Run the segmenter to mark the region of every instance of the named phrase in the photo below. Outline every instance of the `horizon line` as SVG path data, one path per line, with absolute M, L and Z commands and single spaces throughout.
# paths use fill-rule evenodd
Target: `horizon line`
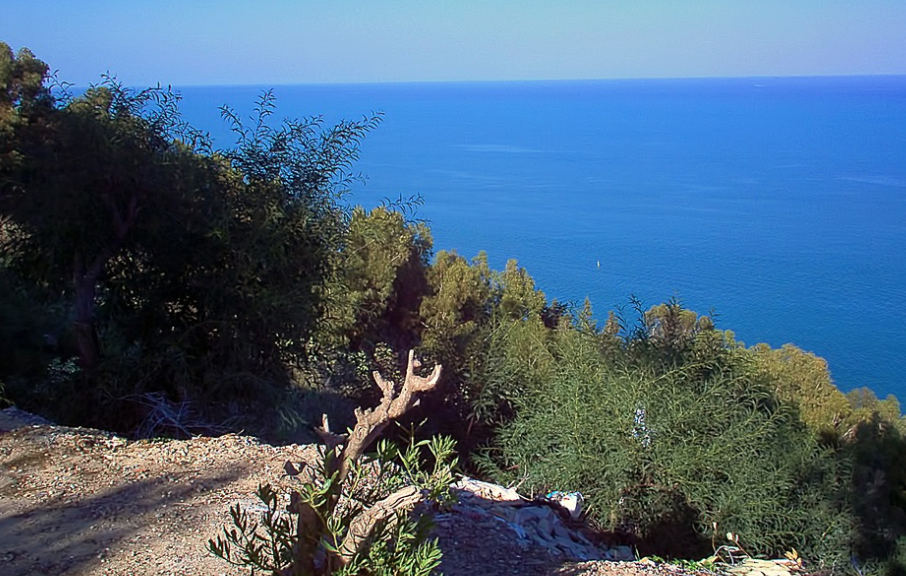
M 902 73 L 885 73 L 867 74 L 863 73 L 843 74 L 794 74 L 722 76 L 661 76 L 639 77 L 589 78 L 515 79 L 442 80 L 410 80 L 358 81 L 294 82 L 280 82 L 272 83 L 264 82 L 242 83 L 156 83 L 152 85 L 163 87 L 188 88 L 209 88 L 213 87 L 234 88 L 247 88 L 300 86 L 313 87 L 420 85 L 483 84 L 536 84 L 604 82 L 665 81 L 701 80 L 767 80 L 790 79 L 829 79 L 838 78 L 842 79 L 871 78 L 906 78 L 906 72 Z M 83 86 L 72 85 L 75 89 L 84 89 L 94 84 Z M 116 75 L 107 73 L 112 79 L 117 79 Z

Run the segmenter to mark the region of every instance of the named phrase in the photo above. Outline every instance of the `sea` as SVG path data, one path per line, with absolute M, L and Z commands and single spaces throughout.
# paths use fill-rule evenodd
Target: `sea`
M 589 298 L 600 321 L 619 308 L 631 317 L 630 298 L 639 298 L 646 307 L 675 298 L 698 313 L 714 313 L 718 328 L 732 330 L 745 345 L 793 343 L 826 359 L 835 383 L 844 391 L 868 386 L 882 398 L 891 393 L 906 401 L 906 76 L 766 78 L 200 87 L 181 87 L 183 116 L 194 126 L 210 133 L 218 147 L 230 147 L 235 140 L 219 109 L 225 104 L 247 119 L 265 90 L 272 89 L 276 106 L 272 120 L 321 116 L 326 124 L 382 113 L 382 124 L 363 140 L 355 170 L 366 178 L 352 186 L 349 202 L 371 207 L 383 201 L 421 197 L 416 217 L 429 221 L 436 251 L 451 250 L 470 258 L 483 250 L 497 270 L 513 258 L 525 267 L 548 298 L 580 305 Z

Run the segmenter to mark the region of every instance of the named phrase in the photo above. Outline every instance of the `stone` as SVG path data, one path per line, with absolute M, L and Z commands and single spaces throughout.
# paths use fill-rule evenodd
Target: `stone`
M 451 508 L 451 512 L 474 518 L 492 517 L 509 527 L 521 547 L 526 548 L 531 545 L 542 547 L 554 556 L 581 561 L 608 559 L 617 560 L 634 560 L 634 555 L 629 547 L 600 548 L 591 543 L 581 532 L 570 525 L 579 523 L 575 511 L 552 499 L 530 500 L 518 494 L 514 489 L 468 478 L 463 478 L 452 486 L 458 497 L 458 502 Z M 568 517 L 574 521 L 568 526 Z

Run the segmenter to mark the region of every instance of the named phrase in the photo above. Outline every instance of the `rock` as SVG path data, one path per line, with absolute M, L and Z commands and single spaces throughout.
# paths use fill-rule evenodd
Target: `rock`
M 14 407 L 10 407 L 0 411 L 0 432 L 10 431 L 27 426 L 50 426 L 54 424 L 44 418 Z
M 504 487 L 499 485 L 464 477 L 452 486 L 455 489 L 467 492 L 479 497 L 499 502 L 513 502 L 526 501 L 528 500 L 521 496 L 512 488 Z
M 599 560 L 634 559 L 632 551 L 626 547 L 618 547 L 614 549 L 602 549 L 591 543 L 581 532 L 566 524 L 564 518 L 572 514 L 572 510 L 562 507 L 558 501 L 545 499 L 532 501 L 520 495 L 513 489 L 486 482 L 465 478 L 452 486 L 460 498 L 453 510 L 467 516 L 486 515 L 491 516 L 508 526 L 520 542 L 545 548 L 552 555 L 578 561 Z
M 584 498 L 580 492 L 570 492 L 566 493 L 558 491 L 548 493 L 543 500 L 556 504 L 566 512 L 567 512 L 572 520 L 577 520 L 581 515 Z
M 791 576 L 794 571 L 789 562 L 782 560 L 768 560 L 752 558 L 747 558 L 740 563 L 728 566 L 724 568 L 725 572 L 737 576 Z
M 635 560 L 635 554 L 632 548 L 625 546 L 617 545 L 619 546 L 614 546 L 609 549 L 610 559 L 616 561 L 631 561 Z

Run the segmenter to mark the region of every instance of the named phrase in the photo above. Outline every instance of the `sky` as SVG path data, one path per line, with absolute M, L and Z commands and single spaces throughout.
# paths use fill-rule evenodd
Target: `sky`
M 97 81 L 107 71 L 128 85 L 265 85 L 328 83 L 708 77 L 906 74 L 906 0 L 256 0 L 0 0 L 0 39 L 16 50 L 27 46 L 65 81 L 81 86 Z

